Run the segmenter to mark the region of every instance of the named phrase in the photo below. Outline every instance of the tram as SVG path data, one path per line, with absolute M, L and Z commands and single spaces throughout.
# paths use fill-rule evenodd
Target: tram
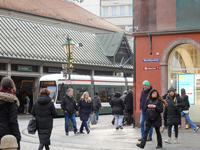
M 42 88 L 46 88 L 50 90 L 51 92 L 50 97 L 54 103 L 57 110 L 58 117 L 63 115 L 63 113 L 60 105 L 63 97 L 65 95 L 68 88 L 72 88 L 74 93 L 74 98 L 76 102 L 78 102 L 83 93 L 86 91 L 89 93 L 90 97 L 94 96 L 95 91 L 96 92 L 98 93 L 101 100 L 102 106 L 102 108 L 99 113 L 102 114 L 107 114 L 111 113 L 111 108 L 109 104 L 109 102 L 113 96 L 115 91 L 117 91 L 121 93 L 121 95 L 126 88 L 127 85 L 127 89 L 132 89 L 133 87 L 133 78 L 126 77 L 126 81 L 123 77 L 100 76 L 79 75 L 71 75 L 71 80 L 70 84 L 63 76 L 63 74 L 53 74 L 49 75 L 45 75 L 40 78 L 40 83 L 39 87 L 41 92 Z

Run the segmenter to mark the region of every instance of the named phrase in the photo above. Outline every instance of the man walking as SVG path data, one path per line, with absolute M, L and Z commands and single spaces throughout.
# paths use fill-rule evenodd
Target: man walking
M 94 112 L 96 116 L 96 120 L 98 123 L 99 113 L 99 109 L 103 109 L 102 108 L 100 97 L 99 97 L 97 92 L 96 92 L 94 97 L 92 99 Z
M 141 139 L 138 139 L 138 141 L 141 141 L 144 134 L 145 128 L 144 123 L 145 125 L 146 115 L 144 111 L 145 103 L 150 91 L 152 90 L 152 86 L 150 84 L 148 80 L 145 80 L 143 83 L 143 91 L 141 92 L 140 103 L 140 108 L 141 112 L 140 121 L 141 135 Z M 150 131 L 149 132 L 149 138 L 148 136 L 147 141 L 152 141 L 153 128 L 151 127 Z
M 126 111 L 127 109 L 128 114 L 127 121 L 127 125 L 131 125 L 131 118 L 133 114 L 133 92 L 130 88 L 129 93 L 125 98 L 125 102 L 124 100 L 125 106 Z
M 61 103 L 61 107 L 64 113 L 65 117 L 65 130 L 67 137 L 68 135 L 68 122 L 70 118 L 73 124 L 74 133 L 75 135 L 78 134 L 76 125 L 75 112 L 76 110 L 76 114 L 78 114 L 78 110 L 76 106 L 76 103 L 73 97 L 73 90 L 74 89 L 70 88 L 67 90 L 67 94 L 66 92 L 65 98 L 64 96 Z

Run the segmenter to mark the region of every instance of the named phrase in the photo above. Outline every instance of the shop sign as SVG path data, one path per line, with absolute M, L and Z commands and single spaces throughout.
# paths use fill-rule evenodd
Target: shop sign
M 143 67 L 143 70 L 160 70 L 160 67 Z
M 32 66 L 27 66 L 17 65 L 17 70 L 20 71 L 32 71 Z
M 119 73 L 116 73 L 116 76 L 119 77 L 123 77 L 124 76 L 123 72 Z
M 195 93 L 194 95 L 195 87 L 195 78 L 194 74 L 179 74 L 178 79 L 178 92 L 181 93 L 181 89 L 184 88 L 186 92 L 186 95 L 188 95 L 188 99 L 190 104 L 194 104 L 195 100 Z
M 160 62 L 160 59 L 158 58 L 146 58 L 148 59 L 143 59 L 143 62 Z

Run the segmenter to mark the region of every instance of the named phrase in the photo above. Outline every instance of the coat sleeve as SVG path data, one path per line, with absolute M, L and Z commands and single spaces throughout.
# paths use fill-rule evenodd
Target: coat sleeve
M 148 98 L 145 102 L 144 112 L 145 110 L 145 113 L 148 107 L 149 101 L 149 100 Z
M 64 96 L 61 103 L 61 107 L 64 113 L 66 111 L 65 104 L 65 98 Z
M 93 112 L 94 111 L 93 102 L 91 100 L 91 111 Z
M 164 126 L 167 127 L 167 116 L 168 106 L 166 106 L 164 112 L 163 116 L 164 120 Z
M 51 113 L 53 117 L 56 117 L 57 115 L 57 113 L 53 102 L 52 101 L 51 109 Z
M 184 107 L 185 105 L 185 101 L 180 98 L 180 96 L 175 97 L 177 98 L 178 106 L 180 107 Z
M 142 108 L 142 93 L 141 91 L 140 102 L 140 111 Z
M 121 99 L 120 103 L 121 103 L 123 109 L 124 111 L 125 106 L 123 100 Z
M 99 107 L 102 107 L 100 98 L 98 98 L 99 103 Z
M 35 117 L 35 103 L 32 108 L 32 111 L 31 112 L 34 117 Z
M 77 109 L 77 111 L 80 107 L 82 103 L 82 100 L 80 99 L 76 107 Z
M 188 100 L 188 96 L 186 96 L 185 100 L 186 98 L 185 102 L 186 101 L 188 105 L 188 108 L 190 108 L 190 104 Z
M 156 106 L 155 110 L 160 113 L 164 112 L 163 111 L 163 104 L 161 100 L 160 99 Z
M 113 108 L 113 102 L 112 98 L 110 102 L 111 108 Z

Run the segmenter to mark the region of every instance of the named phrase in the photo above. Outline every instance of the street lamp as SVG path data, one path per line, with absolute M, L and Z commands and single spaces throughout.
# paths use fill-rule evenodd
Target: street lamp
M 66 42 L 62 44 L 63 47 L 65 52 L 68 56 L 68 60 L 67 71 L 69 75 L 69 80 L 71 80 L 70 73 L 71 72 L 70 69 L 73 69 L 73 63 L 72 65 L 73 58 L 73 54 L 72 56 L 74 45 L 75 45 L 71 38 L 70 39 L 68 35 L 67 37 L 67 41 L 64 41 Z

